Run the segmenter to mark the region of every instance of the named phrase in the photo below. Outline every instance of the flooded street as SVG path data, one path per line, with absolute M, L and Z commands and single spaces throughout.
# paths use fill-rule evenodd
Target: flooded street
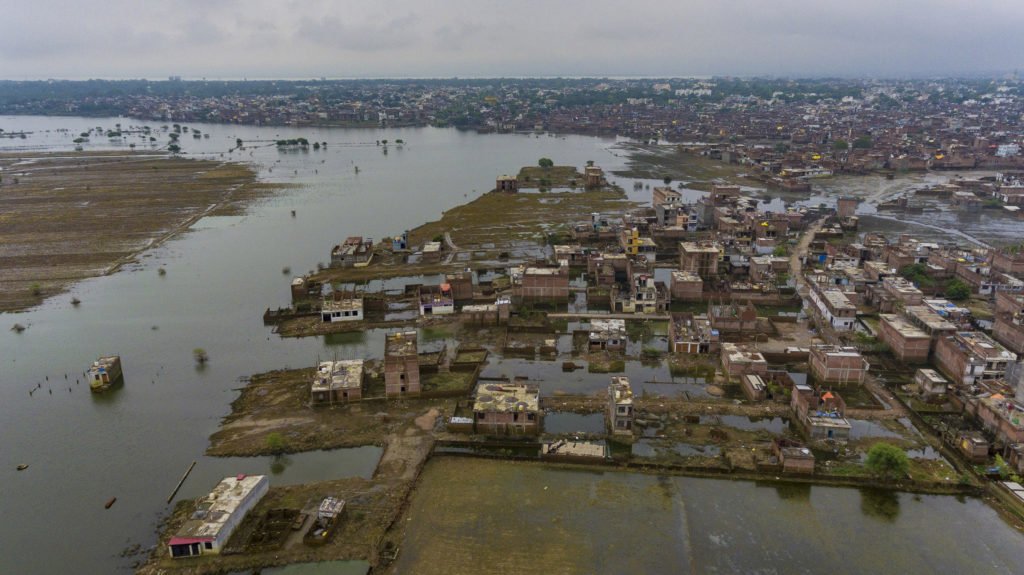
M 698 573 L 1015 573 L 1019 568 L 1020 540 L 989 507 L 979 500 L 841 488 L 566 469 L 539 465 L 440 456 L 428 463 L 412 501 L 410 516 L 412 524 L 395 572 L 455 575 L 485 571 L 500 573 L 652 573 L 675 574 Z
M 493 188 L 495 176 L 535 163 L 541 155 L 572 165 L 617 161 L 606 149 L 614 140 L 476 134 L 437 129 L 388 130 L 302 129 L 193 124 L 210 138 L 181 138 L 186 156 L 232 159 L 253 164 L 262 180 L 295 185 L 252 207 L 244 217 L 208 217 L 114 275 L 86 280 L 29 312 L 0 316 L 0 418 L 6 434 L 0 464 L 0 539 L 6 548 L 25 550 L 0 557 L 0 572 L 47 572 L 55 565 L 84 565 L 92 572 L 127 571 L 138 557 L 118 557 L 124 548 L 138 544 L 143 550 L 156 542 L 156 525 L 169 509 L 165 501 L 191 461 L 199 462 L 176 499 L 204 495 L 223 475 L 268 473 L 273 485 L 372 474 L 380 448 L 318 452 L 275 458 L 214 459 L 202 456 L 209 438 L 242 385 L 238 378 L 274 369 L 304 367 L 328 356 L 378 358 L 384 353 L 382 330 L 302 339 L 280 339 L 261 323 L 262 310 L 289 303 L 289 277 L 281 272 L 286 265 L 299 274 L 329 260 L 331 247 L 353 234 L 381 239 L 439 217 L 442 211 Z M 91 127 L 142 124 L 128 119 L 0 117 L 0 128 L 31 132 L 25 140 L 0 139 L 0 152 L 73 151 L 72 138 Z M 81 375 L 97 357 L 115 353 L 122 356 L 125 386 L 101 397 L 91 394 Z M 299 137 L 329 142 L 325 151 L 278 152 L 272 140 Z M 125 142 L 96 141 L 85 149 L 127 149 L 127 141 L 137 141 L 140 150 L 149 145 L 131 137 Z M 391 145 L 387 155 L 374 142 L 383 138 L 405 140 L 403 148 Z M 204 347 L 210 360 L 200 368 L 191 357 L 193 348 Z M 29 327 L 22 334 L 6 331 L 15 322 Z M 244 150 L 229 153 L 238 138 L 246 142 Z M 118 500 L 109 510 L 103 504 L 113 496 Z

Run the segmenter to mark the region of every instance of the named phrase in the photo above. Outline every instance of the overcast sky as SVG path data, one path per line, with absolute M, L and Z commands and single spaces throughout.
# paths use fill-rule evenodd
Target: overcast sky
M 170 75 L 215 78 L 402 77 L 776 75 L 787 76 L 918 76 L 1005 73 L 1024 63 L 1024 0 L 856 0 L 811 2 L 790 0 L 559 1 L 425 0 L 302 1 L 276 0 L 0 0 L 0 79 L 72 78 L 165 78 Z

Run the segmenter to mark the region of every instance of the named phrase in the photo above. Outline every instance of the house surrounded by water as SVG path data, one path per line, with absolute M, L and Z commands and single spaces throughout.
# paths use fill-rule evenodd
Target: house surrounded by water
M 198 503 L 197 508 L 189 520 L 185 522 L 170 540 L 168 544 L 170 556 L 174 558 L 190 557 L 212 553 L 220 553 L 230 536 L 245 516 L 263 497 L 269 489 L 269 479 L 263 475 L 225 477 L 210 493 Z

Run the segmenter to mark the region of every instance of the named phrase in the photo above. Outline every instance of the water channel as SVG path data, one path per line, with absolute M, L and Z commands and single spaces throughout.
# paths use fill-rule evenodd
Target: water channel
M 266 457 L 217 459 L 202 456 L 208 441 L 247 375 L 280 368 L 308 366 L 321 356 L 381 357 L 384 333 L 378 330 L 325 338 L 281 339 L 261 324 L 262 310 L 288 303 L 288 279 L 280 270 L 287 265 L 298 274 L 328 260 L 330 247 L 349 235 L 382 238 L 419 225 L 493 187 L 495 177 L 549 156 L 558 164 L 584 165 L 588 159 L 609 170 L 625 167 L 623 153 L 614 149 L 615 140 L 573 136 L 481 135 L 444 129 L 362 130 L 236 126 L 191 123 L 210 137 L 181 139 L 186 155 L 239 160 L 254 165 L 263 181 L 296 184 L 255 205 L 242 217 L 205 217 L 184 234 L 150 251 L 115 275 L 87 280 L 25 313 L 0 315 L 0 416 L 4 432 L 0 456 L 1 573 L 60 572 L 75 564 L 81 572 L 127 572 L 142 556 L 120 557 L 122 549 L 138 544 L 145 550 L 155 544 L 157 523 L 169 512 L 166 498 L 193 459 L 199 463 L 176 499 L 201 496 L 226 474 L 270 473 L 272 485 L 371 474 L 381 451 L 375 447 L 293 455 L 284 460 Z M 0 152 L 73 151 L 72 138 L 88 128 L 163 124 L 120 118 L 0 117 L 0 129 L 30 132 L 26 139 L 0 139 Z M 97 398 L 75 380 L 97 356 L 115 353 L 122 356 L 126 384 L 111 394 Z M 272 140 L 298 137 L 329 143 L 325 150 L 283 153 L 274 148 Z M 127 140 L 92 142 L 85 149 L 125 149 L 132 140 L 140 150 L 149 146 L 147 141 L 130 136 Z M 613 177 L 635 199 L 649 200 L 649 190 L 632 191 L 632 180 Z M 204 347 L 211 360 L 198 370 L 190 354 L 194 347 Z M 985 527 L 1008 536 L 990 509 Z M 403 147 L 391 145 L 386 155 L 375 141 L 404 139 Z M 15 321 L 29 327 L 23 334 L 5 331 Z M 237 137 L 246 143 L 245 150 L 230 152 Z M 722 499 L 721 512 L 741 503 Z M 83 301 L 77 308 L 69 303 L 73 296 Z M 24 472 L 14 470 L 19 463 L 30 464 Z M 28 394 L 39 383 L 44 393 Z M 103 509 L 112 496 L 117 504 Z

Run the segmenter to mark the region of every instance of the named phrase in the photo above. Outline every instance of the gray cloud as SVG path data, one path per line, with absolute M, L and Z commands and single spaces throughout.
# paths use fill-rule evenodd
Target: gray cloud
M 790 0 L 757 1 L 715 0 L 613 2 L 609 0 L 524 1 L 462 0 L 365 2 L 324 0 L 184 0 L 161 4 L 124 0 L 78 2 L 0 0 L 0 74 L 7 78 L 183 76 L 221 77 L 567 75 L 882 75 L 891 76 L 953 74 L 1009 70 L 1019 67 L 1024 48 L 1024 3 L 990 0 L 966 3 L 955 0 L 866 0 L 815 4 Z

